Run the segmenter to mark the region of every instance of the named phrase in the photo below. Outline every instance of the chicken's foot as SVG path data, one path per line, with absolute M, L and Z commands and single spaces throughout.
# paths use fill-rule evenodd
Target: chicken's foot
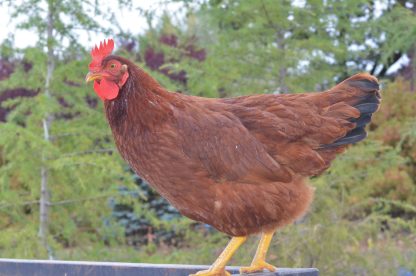
M 242 236 L 240 237 L 233 237 L 230 241 L 226 247 L 217 259 L 208 270 L 200 271 L 195 274 L 189 275 L 192 276 L 230 276 L 231 274 L 225 270 L 225 267 L 228 262 L 234 254 L 239 247 L 247 240 L 247 236 Z
M 240 269 L 240 273 L 250 273 L 262 271 L 266 269 L 272 272 L 276 271 L 276 267 L 267 263 L 265 260 L 266 256 L 266 254 L 270 245 L 275 230 L 272 231 L 264 232 L 261 237 L 260 242 L 255 255 L 251 264 L 249 267 L 241 267 Z

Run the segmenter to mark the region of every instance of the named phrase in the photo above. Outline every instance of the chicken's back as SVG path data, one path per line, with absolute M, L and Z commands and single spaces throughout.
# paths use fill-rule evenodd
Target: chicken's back
M 262 95 L 246 96 L 219 100 L 229 105 L 229 109 L 239 118 L 242 123 L 267 149 L 270 154 L 280 163 L 288 166 L 293 173 L 308 176 L 319 174 L 329 167 L 331 161 L 349 145 L 363 140 L 366 136 L 365 126 L 371 122 L 372 114 L 378 109 L 381 99 L 377 78 L 365 73 L 353 76 L 337 85 L 328 91 L 297 94 Z

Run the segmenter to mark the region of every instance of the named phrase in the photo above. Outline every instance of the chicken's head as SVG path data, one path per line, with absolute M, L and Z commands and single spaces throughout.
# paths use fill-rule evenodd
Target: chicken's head
M 114 100 L 118 95 L 120 90 L 128 79 L 129 75 L 127 65 L 122 63 L 117 57 L 111 56 L 114 46 L 114 41 L 111 39 L 100 43 L 99 47 L 95 46 L 91 51 L 92 61 L 89 66 L 89 72 L 86 77 L 86 82 L 94 81 L 94 89 L 98 96 L 103 100 Z

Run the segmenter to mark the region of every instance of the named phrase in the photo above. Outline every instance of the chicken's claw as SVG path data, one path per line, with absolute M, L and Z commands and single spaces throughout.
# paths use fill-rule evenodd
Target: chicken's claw
M 232 256 L 239 247 L 246 241 L 247 237 L 248 236 L 240 236 L 238 237 L 233 237 L 230 241 L 227 246 L 217 259 L 213 264 L 208 270 L 200 271 L 195 274 L 191 274 L 190 276 L 231 276 L 231 274 L 225 270 L 226 263 L 230 260 Z
M 240 271 L 241 274 L 251 273 L 256 272 L 260 272 L 264 270 L 265 269 L 270 271 L 271 272 L 277 271 L 275 270 L 278 269 L 274 266 L 270 264 L 269 264 L 263 260 L 256 260 L 258 261 L 254 261 L 249 267 L 241 267 L 239 271 Z
M 276 271 L 276 267 L 272 266 L 274 265 L 268 264 L 265 260 L 266 254 L 271 242 L 275 230 L 273 230 L 269 231 L 263 232 L 261 237 L 260 242 L 253 260 L 250 266 L 248 267 L 241 267 L 240 269 L 240 273 L 242 274 L 247 273 L 260 272 L 264 270 L 264 269 L 268 270 L 272 272 Z
M 231 274 L 224 269 L 214 270 L 208 269 L 210 270 L 206 270 L 200 271 L 195 274 L 188 275 L 191 276 L 231 276 Z

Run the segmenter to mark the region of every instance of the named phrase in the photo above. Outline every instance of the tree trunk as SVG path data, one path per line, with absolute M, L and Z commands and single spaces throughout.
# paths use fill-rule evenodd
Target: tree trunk
M 45 154 L 42 154 L 41 181 L 41 184 L 40 191 L 41 189 L 39 205 L 40 204 L 39 230 L 38 235 L 44 248 L 47 250 L 49 259 L 53 259 L 52 251 L 48 243 L 49 213 L 50 202 L 49 201 L 50 196 L 48 187 L 49 173 L 48 168 L 46 165 L 46 158 Z M 47 72 L 45 82 L 45 94 L 47 98 L 51 98 L 50 84 L 55 66 L 55 63 L 53 49 L 53 32 L 54 28 L 53 11 L 53 5 L 52 1 L 48 1 L 47 30 Z M 50 127 L 53 117 L 47 112 L 42 120 L 42 121 L 45 142 L 50 142 Z
M 286 84 L 287 69 L 286 66 L 285 62 L 282 62 L 286 59 L 282 58 L 281 67 L 279 70 L 278 77 L 279 92 L 283 94 L 288 93 L 288 88 Z M 279 30 L 276 34 L 276 40 L 275 40 L 278 49 L 282 55 L 283 58 L 284 56 L 285 48 L 284 35 L 283 31 Z
M 408 56 L 409 56 L 410 61 L 409 64 L 410 70 L 409 74 L 410 82 L 410 88 L 411 92 L 415 92 L 416 90 L 416 43 L 409 52 Z

